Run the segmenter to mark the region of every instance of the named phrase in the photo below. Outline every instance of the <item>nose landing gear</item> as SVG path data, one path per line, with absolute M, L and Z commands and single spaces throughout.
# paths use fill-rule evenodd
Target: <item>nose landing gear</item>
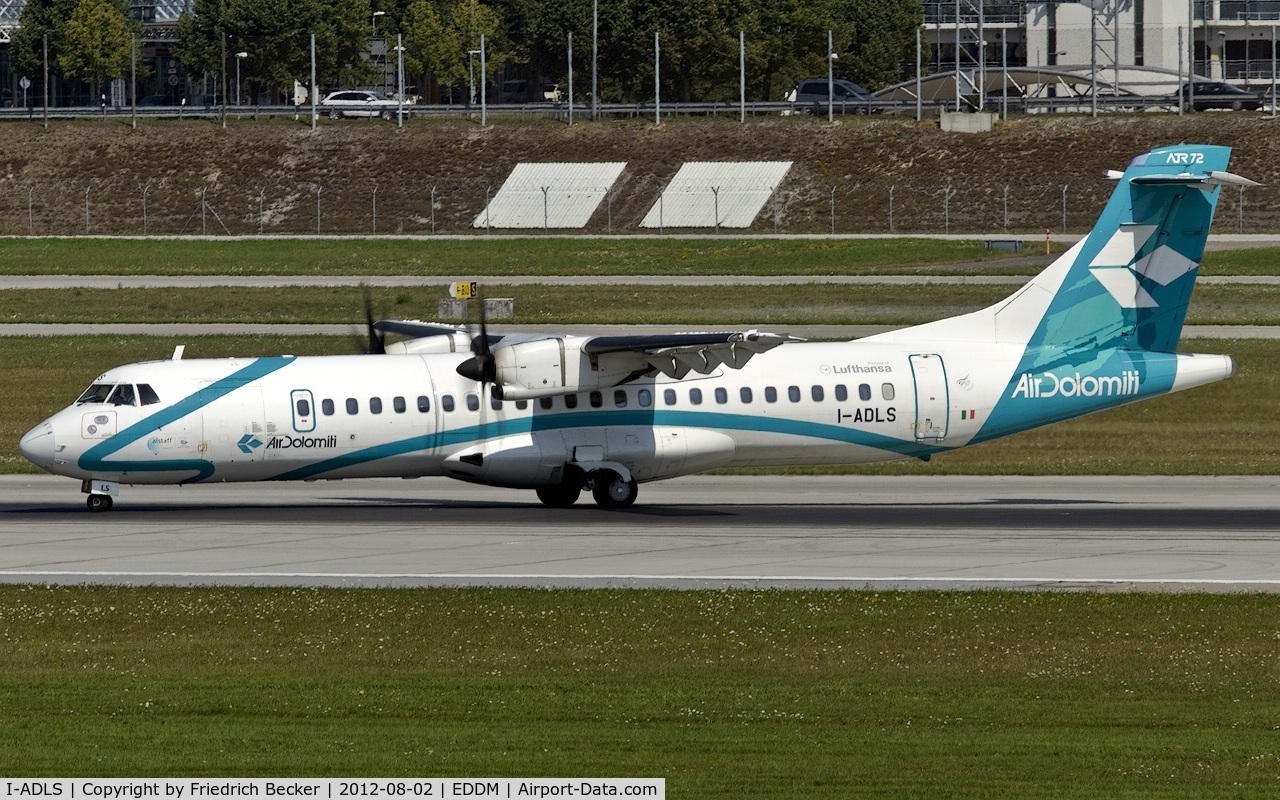
M 86 505 L 90 512 L 105 512 L 111 510 L 113 503 L 113 497 L 119 493 L 119 484 L 114 482 L 97 480 L 84 480 L 81 486 L 81 491 L 87 495 Z

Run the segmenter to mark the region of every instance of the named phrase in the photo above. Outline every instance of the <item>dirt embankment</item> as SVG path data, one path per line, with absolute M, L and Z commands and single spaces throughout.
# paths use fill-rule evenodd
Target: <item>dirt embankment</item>
M 585 231 L 631 233 L 683 162 L 709 160 L 791 160 L 793 169 L 752 227 L 753 232 L 821 233 L 834 229 L 839 233 L 950 232 L 997 233 L 1007 229 L 1017 234 L 1063 229 L 1063 194 L 1069 230 L 1087 230 L 1111 191 L 1102 171 L 1123 168 L 1132 156 L 1155 146 L 1186 141 L 1232 145 L 1234 171 L 1266 184 L 1241 195 L 1229 188 L 1222 199 L 1215 230 L 1280 231 L 1280 124 L 1253 113 L 1208 113 L 1194 115 L 1035 116 L 1012 120 L 988 135 L 943 134 L 934 121 L 887 118 L 847 118 L 834 125 L 808 117 L 672 119 L 659 126 L 640 119 L 591 123 L 497 118 L 486 129 L 473 122 L 414 119 L 400 130 L 385 121 L 322 121 L 317 131 L 291 119 L 230 121 L 225 129 L 210 121 L 143 120 L 134 131 L 125 120 L 54 122 L 46 132 L 38 122 L 0 122 L 0 234 L 142 234 L 209 233 L 315 233 L 318 223 L 322 233 L 372 233 L 388 233 L 465 232 L 517 162 L 627 161 L 627 167 Z

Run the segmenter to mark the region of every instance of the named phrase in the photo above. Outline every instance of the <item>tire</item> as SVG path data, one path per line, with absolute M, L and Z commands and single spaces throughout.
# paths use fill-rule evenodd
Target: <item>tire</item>
M 579 498 L 582 487 L 576 484 L 562 484 L 557 486 L 537 488 L 536 492 L 538 499 L 545 505 L 552 508 L 568 508 L 574 505 Z
M 1232 110 L 1241 110 L 1243 106 L 1240 101 L 1234 101 L 1231 106 Z
M 617 473 L 610 470 L 602 470 L 597 472 L 594 478 L 593 496 L 596 502 L 601 508 L 612 509 L 620 509 L 632 505 L 638 496 L 638 488 L 634 479 L 629 481 L 625 480 Z
M 113 503 L 112 497 L 108 495 L 90 494 L 87 498 L 87 507 L 89 511 L 97 513 L 104 512 L 111 510 Z
M 333 120 L 338 120 L 342 118 L 342 112 L 337 109 L 331 109 L 328 113 L 329 118 Z
M 388 109 L 383 109 L 380 114 L 381 119 L 388 121 L 392 120 L 395 117 L 392 111 Z

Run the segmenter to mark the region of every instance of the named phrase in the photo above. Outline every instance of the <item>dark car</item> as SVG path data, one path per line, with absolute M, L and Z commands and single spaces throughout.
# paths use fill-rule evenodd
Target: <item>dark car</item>
M 1179 102 L 1184 109 L 1197 111 L 1210 109 L 1249 110 L 1259 110 L 1263 104 L 1263 97 L 1259 94 L 1245 90 L 1225 82 L 1196 82 L 1194 86 L 1194 97 L 1192 98 L 1189 84 L 1183 84 L 1179 93 L 1174 95 L 1174 102 Z
M 876 101 L 874 97 L 862 87 L 846 79 L 834 79 L 829 83 L 825 77 L 802 80 L 786 99 L 794 104 L 796 111 L 807 108 L 816 114 L 826 114 L 829 96 L 832 100 L 832 108 L 835 113 L 870 113 Z

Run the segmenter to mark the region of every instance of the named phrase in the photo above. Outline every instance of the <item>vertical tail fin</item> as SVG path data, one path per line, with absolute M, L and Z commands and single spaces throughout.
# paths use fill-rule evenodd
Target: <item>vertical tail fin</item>
M 1029 352 L 1048 350 L 1060 352 L 1114 349 L 1172 352 L 1177 346 L 1222 184 L 1257 185 L 1225 171 L 1231 150 L 1227 146 L 1183 145 L 1161 148 L 1137 156 L 1119 177 L 1115 190 L 1090 234 L 1013 295 L 1000 303 L 980 311 L 870 338 L 888 341 L 928 339 L 1021 345 Z
M 1168 352 L 1176 349 L 1222 184 L 1249 185 L 1253 182 L 1225 172 L 1231 149 L 1223 146 L 1182 145 L 1157 149 L 1136 157 L 1118 180 L 1118 184 L 1093 230 L 1079 246 L 1049 305 L 1027 343 L 1031 347 L 1150 350 Z

